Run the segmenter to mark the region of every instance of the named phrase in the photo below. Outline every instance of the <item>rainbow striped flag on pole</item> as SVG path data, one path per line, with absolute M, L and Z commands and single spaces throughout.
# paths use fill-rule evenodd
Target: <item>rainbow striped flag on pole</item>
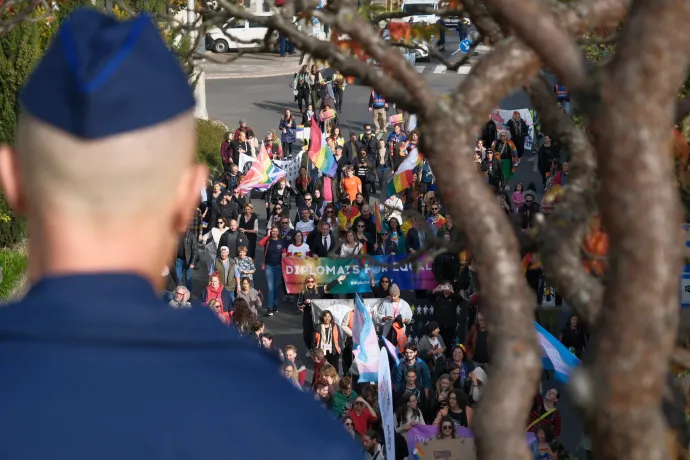
M 414 173 L 414 169 L 421 163 L 422 158 L 415 147 L 401 164 L 387 185 L 387 193 L 389 197 L 401 192 L 411 186 L 412 184 Z
M 262 142 L 259 155 L 252 165 L 250 169 L 240 183 L 237 188 L 245 194 L 249 194 L 252 189 L 266 190 L 272 186 L 277 181 L 286 176 L 286 172 L 274 164 L 269 157 L 264 144 Z
M 325 134 L 321 132 L 315 117 L 313 117 L 311 127 L 311 143 L 308 152 L 309 157 L 316 167 L 329 177 L 333 177 L 336 175 L 337 165 L 334 155 L 327 143 Z

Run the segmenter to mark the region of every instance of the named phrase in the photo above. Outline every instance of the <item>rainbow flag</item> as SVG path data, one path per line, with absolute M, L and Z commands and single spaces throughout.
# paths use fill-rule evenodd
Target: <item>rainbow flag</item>
M 373 206 L 374 210 L 374 217 L 376 226 L 376 230 L 378 234 L 382 233 L 383 229 L 383 220 L 380 212 L 380 208 L 378 204 L 374 204 Z
M 422 158 L 415 147 L 409 154 L 399 167 L 387 185 L 387 193 L 389 197 L 403 191 L 412 185 L 414 170 L 421 162 Z
M 337 167 L 337 163 L 331 150 L 326 141 L 326 137 L 324 133 L 322 133 L 315 118 L 312 118 L 311 125 L 311 142 L 308 153 L 310 159 L 318 169 L 330 177 L 334 177 L 336 175 Z
M 420 444 L 417 444 L 412 454 L 413 458 L 416 460 L 421 460 L 423 455 L 424 455 L 421 449 L 420 448 Z
M 237 188 L 245 194 L 249 194 L 252 189 L 266 190 L 272 186 L 277 181 L 286 176 L 286 172 L 274 164 L 269 157 L 264 144 L 262 142 L 259 155 L 249 170 L 240 183 Z

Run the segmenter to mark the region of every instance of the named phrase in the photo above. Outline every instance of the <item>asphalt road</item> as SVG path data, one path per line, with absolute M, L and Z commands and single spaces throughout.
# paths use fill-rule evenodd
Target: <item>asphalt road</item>
M 277 129 L 279 118 L 286 107 L 297 111 L 289 85 L 292 79 L 288 77 L 208 81 L 207 86 L 208 113 L 211 117 L 222 121 L 234 129 L 240 118 L 245 119 L 259 136 L 263 136 L 269 129 Z M 301 335 L 301 315 L 294 304 L 283 304 L 277 315 L 261 318 L 266 324 L 266 329 L 274 335 L 277 344 L 281 347 L 290 344 L 296 345 L 306 365 L 311 365 L 304 357 L 305 350 Z M 346 89 L 343 110 L 340 116 L 341 127 L 345 135 L 351 130 L 361 131 L 362 125 L 371 121 L 371 116 L 367 110 L 370 88 L 351 85 Z M 562 397 L 559 406 L 563 419 L 562 441 L 571 452 L 580 454 L 578 446 L 582 438 L 582 423 L 572 407 L 565 391 L 561 391 Z M 456 74 L 433 74 L 422 74 L 433 90 L 443 93 L 451 92 L 465 76 Z M 526 153 L 511 183 L 519 181 L 527 185 L 531 180 L 540 185 L 541 180 L 531 161 L 532 154 Z M 501 102 L 500 109 L 518 109 L 531 107 L 528 96 L 521 91 L 510 95 Z M 202 269 L 196 272 L 193 292 L 197 294 L 207 282 L 203 274 L 207 272 Z M 265 229 L 265 216 L 263 203 L 258 200 L 253 201 L 261 219 L 260 228 Z M 264 275 L 259 271 L 255 277 L 257 288 L 266 293 L 266 285 Z M 552 380 L 543 380 L 544 391 L 554 386 L 561 390 L 561 386 Z M 260 253 L 255 264 L 260 265 Z

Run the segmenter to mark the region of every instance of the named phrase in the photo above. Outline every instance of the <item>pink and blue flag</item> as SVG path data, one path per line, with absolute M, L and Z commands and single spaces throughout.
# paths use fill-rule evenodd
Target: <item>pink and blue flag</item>
M 398 351 L 395 346 L 389 340 L 384 337 L 383 336 L 383 341 L 386 348 L 389 354 L 395 363 L 396 367 L 399 365 L 400 361 L 398 355 Z
M 378 338 L 374 324 L 369 312 L 358 294 L 355 297 L 355 305 L 353 323 L 353 350 L 354 358 L 359 374 L 359 382 L 370 382 L 374 383 L 378 382 L 378 371 L 380 350 L 378 344 Z

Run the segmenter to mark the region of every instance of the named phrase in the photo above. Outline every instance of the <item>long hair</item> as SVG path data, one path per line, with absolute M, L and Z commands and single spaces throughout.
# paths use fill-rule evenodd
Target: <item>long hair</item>
M 235 301 L 234 306 L 233 323 L 241 330 L 239 331 L 245 332 L 249 330 L 253 322 L 257 320 L 256 316 L 249 306 L 245 299 L 241 298 L 237 298 Z

